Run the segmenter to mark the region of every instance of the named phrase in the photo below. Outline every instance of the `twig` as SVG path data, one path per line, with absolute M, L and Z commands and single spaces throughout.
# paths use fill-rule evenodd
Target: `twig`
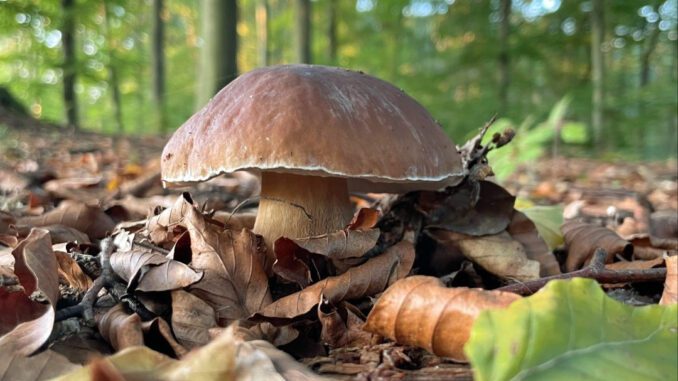
M 666 277 L 666 268 L 656 268 L 637 270 L 611 270 L 605 268 L 605 260 L 607 256 L 607 252 L 601 248 L 597 248 L 594 254 L 593 258 L 588 266 L 579 270 L 557 275 L 546 277 L 531 281 L 520 283 L 511 284 L 497 289 L 499 291 L 505 291 L 523 295 L 531 295 L 546 285 L 549 281 L 559 279 L 569 279 L 578 277 L 594 279 L 600 283 L 614 284 L 632 282 L 663 281 Z

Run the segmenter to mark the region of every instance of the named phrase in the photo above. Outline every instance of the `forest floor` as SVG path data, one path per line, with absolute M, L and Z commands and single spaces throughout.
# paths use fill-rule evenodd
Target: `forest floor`
M 180 193 L 189 190 L 191 203 L 197 206 L 200 221 L 219 221 L 220 225 L 237 229 L 250 226 L 254 209 L 247 204 L 236 217 L 229 214 L 245 201 L 256 197 L 259 188 L 258 179 L 248 174 L 224 175 L 189 189 L 167 190 L 161 186 L 159 159 L 166 137 L 114 137 L 63 129 L 27 118 L 3 114 L 0 118 L 0 236 L 0 267 L 10 262 L 8 255 L 32 236 L 29 227 L 43 226 L 50 231 L 52 244 L 66 244 L 62 249 L 83 268 L 82 257 L 105 248 L 86 248 L 102 241 L 111 230 L 118 236 L 151 231 L 150 240 L 126 242 L 134 247 L 137 243 L 145 255 L 170 252 L 179 258 L 178 249 L 183 232 L 159 223 L 164 215 L 171 220 L 177 204 L 187 198 Z M 558 157 L 545 159 L 521 168 L 501 185 L 517 198 L 515 209 L 545 205 L 561 205 L 566 219 L 577 219 L 609 229 L 638 247 L 647 247 L 645 258 L 617 257 L 614 262 L 656 261 L 643 268 L 662 267 L 662 253 L 675 254 L 675 248 L 648 243 L 649 238 L 676 236 L 673 217 L 678 213 L 678 168 L 675 161 L 644 163 L 606 162 L 581 158 Z M 145 345 L 175 358 L 186 358 L 186 353 L 209 342 L 214 331 L 222 322 L 234 320 L 232 316 L 220 315 L 192 294 L 176 291 L 194 283 L 192 270 L 171 261 L 183 274 L 180 281 L 169 279 L 146 287 L 165 293 L 154 300 L 148 296 L 162 294 L 141 292 L 143 275 L 137 265 L 128 263 L 113 268 L 124 280 L 130 294 L 135 286 L 139 295 L 116 294 L 115 285 L 104 285 L 116 299 L 132 298 L 138 304 L 112 314 L 113 307 L 99 308 L 92 320 L 98 334 L 87 324 L 79 324 L 69 332 L 65 324 L 51 326 L 57 320 L 87 319 L 81 308 L 71 316 L 59 316 L 59 311 L 76 305 L 92 286 L 97 274 L 102 278 L 102 264 L 94 271 L 79 271 L 60 275 L 58 299 L 51 302 L 58 312 L 48 325 L 35 326 L 50 333 L 28 345 L 33 349 L 49 347 L 53 357 L 45 361 L 43 372 L 58 375 L 97 355 L 109 355 L 130 346 Z M 317 373 L 368 380 L 399 378 L 416 380 L 472 379 L 470 367 L 410 347 L 383 343 L 363 349 L 337 344 L 331 351 L 319 342 L 319 335 L 326 342 L 324 316 L 343 315 L 346 327 L 353 307 L 322 312 L 318 305 L 323 333 L 314 331 L 304 340 L 283 340 L 288 331 L 280 330 L 275 338 L 287 343 L 283 348 Z M 632 304 L 655 304 L 661 293 L 661 286 L 637 290 L 628 281 L 614 297 Z M 180 317 L 168 311 L 169 306 L 176 312 L 182 306 L 212 313 L 204 332 L 188 332 Z M 373 206 L 383 198 L 379 195 L 355 195 L 354 200 L 359 206 Z M 0 380 L 31 367 L 15 359 L 14 369 L 0 367 Z M 0 335 L 12 331 L 12 322 L 0 319 Z M 10 284 L 11 273 L 0 273 L 0 290 Z M 143 325 L 141 321 L 155 322 L 158 316 L 168 317 L 154 328 Z M 565 265 L 562 249 L 555 249 L 562 270 Z M 259 346 L 254 348 L 275 358 L 270 348 Z M 138 327 L 129 322 L 134 314 L 141 316 Z M 289 290 L 272 290 L 273 295 L 290 294 Z M 93 207 L 75 207 L 67 201 Z M 160 224 L 164 230 L 154 230 L 154 223 Z M 258 311 L 244 309 L 245 316 Z M 83 332 L 90 332 L 87 341 L 82 338 Z M 70 227 L 60 231 L 55 225 Z M 306 315 L 302 310 L 294 319 Z M 470 278 L 479 276 L 470 270 Z M 184 324 L 198 324 L 187 319 Z M 206 297 L 207 305 L 215 301 Z M 190 245 L 196 244 L 192 234 Z M 78 336 L 78 341 L 67 339 Z

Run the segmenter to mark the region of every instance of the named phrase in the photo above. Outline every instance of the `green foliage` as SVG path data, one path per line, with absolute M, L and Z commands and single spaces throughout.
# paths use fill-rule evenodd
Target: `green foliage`
M 513 303 L 507 310 L 484 311 L 475 322 L 465 351 L 473 367 L 475 379 L 479 381 L 528 380 L 673 380 L 678 379 L 678 367 L 675 362 L 678 357 L 678 305 L 634 307 L 615 301 L 607 296 L 594 280 L 576 278 L 568 281 L 552 281 L 542 290 L 536 294 Z
M 504 120 L 517 121 L 534 136 L 551 134 L 534 126 L 534 121 L 546 119 L 552 107 L 566 94 L 571 94 L 566 121 L 561 127 L 564 143 L 582 144 L 590 137 L 584 133 L 591 114 L 589 10 L 588 2 L 513 2 L 509 43 L 510 73 L 509 101 L 505 110 L 499 99 L 499 1 L 485 0 L 336 0 L 338 57 L 331 63 L 328 50 L 328 12 L 331 0 L 312 1 L 312 55 L 316 63 L 339 65 L 363 71 L 392 82 L 422 103 L 457 142 L 496 113 Z M 661 0 L 652 4 L 643 1 L 607 2 L 605 51 L 606 71 L 605 133 L 607 148 L 635 152 L 629 156 L 658 158 L 677 154 L 676 111 L 678 104 L 676 64 L 676 0 Z M 76 1 L 77 90 L 83 126 L 104 131 L 114 131 L 108 65 L 117 67 L 122 97 L 122 114 L 126 131 L 152 132 L 150 85 L 150 1 L 112 0 L 107 2 L 112 26 L 105 30 L 103 1 Z M 62 52 L 58 33 L 63 17 L 58 1 L 0 0 L 0 85 L 8 88 L 36 117 L 59 122 L 64 120 L 61 81 Z M 199 45 L 198 2 L 190 0 L 165 1 L 167 122 L 175 129 L 194 112 Z M 294 13 L 286 0 L 269 0 L 269 50 L 272 64 L 293 63 Z M 255 0 L 239 0 L 239 68 L 243 73 L 257 66 Z M 641 85 L 639 76 L 648 55 L 649 82 Z
M 553 250 L 563 244 L 564 240 L 560 227 L 563 223 L 563 208 L 561 205 L 543 206 L 531 206 L 523 208 L 518 207 L 519 203 L 516 201 L 516 208 L 525 214 L 535 225 L 540 235 L 547 244 L 550 250 Z

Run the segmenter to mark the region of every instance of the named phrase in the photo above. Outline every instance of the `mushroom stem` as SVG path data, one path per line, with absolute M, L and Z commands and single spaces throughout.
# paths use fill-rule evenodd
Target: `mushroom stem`
M 254 232 L 263 236 L 270 254 L 275 240 L 282 236 L 293 238 L 305 237 L 322 234 L 338 230 L 346 226 L 353 214 L 353 209 L 349 200 L 347 180 L 342 178 L 297 175 L 282 173 L 262 172 L 262 181 L 260 203 L 254 227 Z

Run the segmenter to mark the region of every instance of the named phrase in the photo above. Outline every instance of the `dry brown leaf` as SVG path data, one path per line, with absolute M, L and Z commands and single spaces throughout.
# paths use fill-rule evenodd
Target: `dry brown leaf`
M 245 318 L 269 304 L 272 300 L 263 263 L 265 247 L 260 237 L 245 229 L 239 232 L 223 230 L 207 221 L 192 205 L 186 212 L 185 223 L 189 232 L 192 255 L 191 264 L 193 268 L 204 272 L 204 277 L 198 282 L 190 287 L 190 292 L 204 300 L 213 307 L 217 314 L 217 322 L 224 327 L 233 321 Z
M 189 351 L 175 339 L 169 324 L 163 319 L 159 317 L 156 317 L 151 320 L 141 323 L 141 327 L 144 334 L 144 341 L 146 345 L 152 348 L 160 348 L 164 349 L 165 347 L 169 346 L 177 357 L 181 358 Z
M 504 308 L 514 301 L 520 299 L 518 295 L 505 292 L 463 288 L 445 288 L 438 278 L 424 276 L 411 276 L 395 283 L 381 296 L 369 315 L 365 327 L 367 331 L 387 337 L 401 344 L 412 345 L 424 348 L 437 355 L 463 361 L 467 360 L 462 348 L 469 337 L 471 328 L 479 313 L 490 308 Z
M 251 318 L 256 321 L 269 321 L 276 325 L 285 325 L 311 311 L 323 298 L 329 302 L 336 305 L 343 301 L 374 295 L 384 290 L 395 281 L 408 275 L 414 260 L 414 247 L 410 241 L 404 240 L 389 249 L 384 253 L 367 261 L 363 264 L 352 268 L 339 276 L 329 277 L 311 285 L 300 291 L 284 297 L 265 307 Z
M 20 282 L 20 286 L 12 286 L 0 287 L 0 311 L 12 311 L 12 313 L 0 313 L 0 346 L 10 351 L 15 351 L 21 355 L 29 355 L 38 349 L 48 338 L 52 330 L 55 314 L 54 310 L 59 296 L 57 262 L 51 248 L 49 234 L 46 230 L 38 229 L 34 229 L 12 252 L 15 259 L 14 272 Z
M 365 320 L 364 315 L 354 306 L 346 302 L 341 303 L 338 308 L 324 301 L 318 305 L 318 317 L 322 326 L 321 333 L 321 342 L 331 348 L 348 347 L 360 347 L 371 344 L 375 335 L 363 330 Z
M 116 252 L 111 255 L 110 262 L 115 273 L 123 279 L 128 282 L 128 289 L 147 292 L 154 291 L 165 291 L 183 288 L 187 287 L 199 281 L 204 276 L 202 272 L 194 270 L 185 264 L 181 262 L 171 259 L 157 252 L 142 248 L 124 252 Z
M 380 213 L 378 210 L 370 208 L 360 208 L 356 213 L 347 227 L 348 230 L 366 230 L 374 228 L 378 222 L 380 217 Z
M 172 302 L 172 308 L 171 323 L 172 329 L 178 341 L 183 345 L 190 349 L 207 344 L 210 340 L 209 329 L 217 327 L 216 315 L 212 307 L 201 299 L 184 290 L 174 290 L 171 292 Z
M 0 234 L 15 234 L 13 227 L 16 223 L 15 217 L 11 214 L 7 212 L 0 210 Z
M 678 303 L 678 256 L 672 256 L 665 259 L 667 271 L 667 274 L 664 286 L 664 290 L 659 304 L 665 305 L 667 304 Z
M 538 279 L 540 275 L 540 266 L 539 262 L 528 259 L 523 246 L 506 232 L 492 235 L 476 237 L 444 230 L 437 230 L 429 232 L 437 240 L 445 245 L 453 244 L 458 247 L 465 257 L 482 267 L 489 272 L 504 279 L 523 281 Z
M 42 229 L 49 231 L 52 243 L 55 244 L 70 242 L 86 243 L 90 243 L 90 240 L 87 234 L 73 228 L 63 225 L 48 225 L 46 226 L 41 226 Z M 17 229 L 19 236 L 24 237 L 29 233 L 32 227 L 27 225 L 18 225 Z
M 566 271 L 568 272 L 576 270 L 582 267 L 593 255 L 594 251 L 598 248 L 602 248 L 606 251 L 608 255 L 606 263 L 611 262 L 615 255 L 620 253 L 630 258 L 633 253 L 633 246 L 627 241 L 623 239 L 613 231 L 609 229 L 595 225 L 576 221 L 569 221 L 564 223 L 561 227 L 568 250 L 568 255 L 565 264 Z
M 16 380 L 29 381 L 34 381 L 49 380 L 53 378 L 80 368 L 80 366 L 71 362 L 64 356 L 54 351 L 49 349 L 30 357 L 23 356 L 8 348 L 4 345 L 0 345 L 0 380 L 5 381 L 12 381 Z
M 664 263 L 664 258 L 655 258 L 657 259 L 645 260 L 621 261 L 608 264 L 604 265 L 606 269 L 619 271 L 622 270 L 641 270 L 648 269 L 660 266 Z
M 59 277 L 62 283 L 66 284 L 84 294 L 92 285 L 92 279 L 84 273 L 76 261 L 69 255 L 63 252 L 55 251 L 54 254 L 58 264 Z
M 558 262 L 546 243 L 539 234 L 534 223 L 523 213 L 515 209 L 513 217 L 507 229 L 507 231 L 513 239 L 521 243 L 526 253 L 527 258 L 540 262 L 540 277 L 556 275 L 561 273 Z
M 96 317 L 98 330 L 102 336 L 116 351 L 135 346 L 140 346 L 144 345 L 143 333 L 141 326 L 141 318 L 135 313 L 130 313 L 126 311 L 126 307 L 122 304 L 118 304 L 103 314 Z
M 183 193 L 175 202 L 172 207 L 166 209 L 155 216 L 149 218 L 146 226 L 146 230 L 152 242 L 159 245 L 175 241 L 186 229 L 183 221 L 185 216 L 188 211 L 194 209 L 192 199 L 188 193 Z
M 109 216 L 105 214 L 101 208 L 70 200 L 66 200 L 60 203 L 58 207 L 42 215 L 33 217 L 25 217 L 21 218 L 17 221 L 17 225 L 27 225 L 33 227 L 40 227 L 54 225 L 64 225 L 82 232 L 86 234 L 92 239 L 100 239 L 105 237 L 107 233 L 112 232 L 115 227 L 115 223 Z

